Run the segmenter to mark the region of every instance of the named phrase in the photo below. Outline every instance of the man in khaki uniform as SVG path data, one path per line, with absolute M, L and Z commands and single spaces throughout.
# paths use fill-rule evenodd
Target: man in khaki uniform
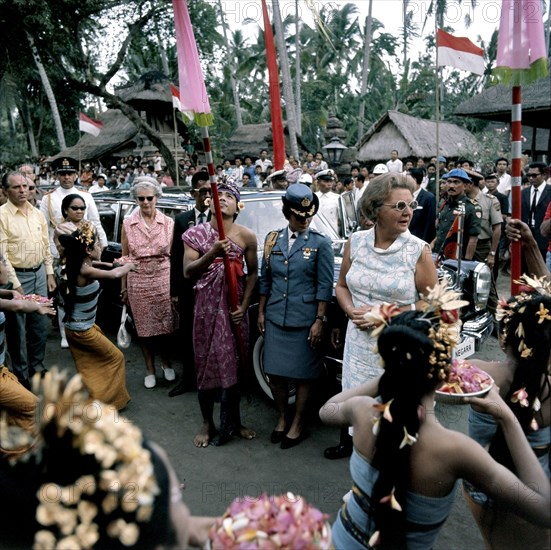
M 489 268 L 492 273 L 501 235 L 501 229 L 503 218 L 499 201 L 497 198 L 490 194 L 484 194 L 480 189 L 478 184 L 483 178 L 483 176 L 469 169 L 468 173 L 471 178 L 472 182 L 465 184 L 465 192 L 468 198 L 475 208 L 476 216 L 480 219 L 481 225 L 481 229 L 477 243 L 475 253 L 473 259 L 485 263 Z M 490 294 L 488 302 L 488 310 L 495 316 L 498 299 L 495 283 L 492 274 L 492 282 Z

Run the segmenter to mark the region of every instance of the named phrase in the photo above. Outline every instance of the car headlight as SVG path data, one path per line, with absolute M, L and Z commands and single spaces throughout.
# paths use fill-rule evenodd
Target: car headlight
M 473 302 L 476 310 L 480 310 L 485 309 L 488 300 L 491 287 L 492 277 L 491 271 L 487 265 L 483 263 L 478 263 L 474 269 L 473 278 L 473 291 L 474 289 Z

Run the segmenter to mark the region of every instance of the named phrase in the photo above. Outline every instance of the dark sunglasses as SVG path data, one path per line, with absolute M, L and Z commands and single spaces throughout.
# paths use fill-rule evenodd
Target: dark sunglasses
M 202 188 L 196 191 L 197 192 L 201 195 L 210 195 L 211 193 L 211 189 L 209 188 Z
M 84 211 L 86 210 L 86 206 L 69 206 L 70 209 L 74 211 Z
M 540 174 L 528 173 L 527 176 L 529 178 L 536 178 L 543 174 Z
M 143 202 L 147 199 L 148 202 L 151 202 L 154 198 L 154 196 L 138 196 L 137 199 L 139 202 Z

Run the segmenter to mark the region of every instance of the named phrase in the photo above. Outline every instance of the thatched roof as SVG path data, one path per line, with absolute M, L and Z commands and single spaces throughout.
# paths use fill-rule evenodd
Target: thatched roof
M 157 71 L 150 71 L 131 84 L 125 85 L 117 88 L 115 94 L 138 110 L 142 110 L 151 109 L 152 102 L 168 103 L 167 107 L 172 108 L 172 95 L 170 86 L 171 82 L 165 75 Z
M 129 149 L 133 150 L 137 145 L 136 138 L 138 131 L 136 127 L 120 110 L 114 109 L 110 109 L 99 115 L 98 120 L 105 124 L 97 137 L 90 134 L 83 134 L 81 138 L 76 145 L 65 149 L 49 159 L 50 161 L 62 156 L 69 156 L 82 161 L 86 161 L 95 160 L 105 156 L 117 156 L 117 151 L 120 151 Z
M 387 161 L 390 157 L 390 152 L 394 149 L 398 150 L 400 158 L 415 157 L 429 158 L 436 155 L 436 122 L 418 118 L 395 111 L 387 111 L 368 131 L 357 145 L 358 151 L 358 161 L 365 162 Z M 439 154 L 448 157 L 457 157 L 462 155 L 465 149 L 474 145 L 476 139 L 469 131 L 454 124 L 441 122 L 439 126 Z
M 480 93 L 460 104 L 455 111 L 455 115 L 505 122 L 511 122 L 511 104 L 512 96 L 511 87 L 502 84 L 485 89 Z M 548 76 L 522 88 L 522 121 L 524 125 L 540 128 L 551 128 L 551 73 Z
M 271 153 L 273 150 L 273 143 L 271 123 L 262 123 L 244 125 L 236 129 L 222 148 L 224 158 L 233 159 L 247 155 L 257 158 L 261 149 L 265 148 Z M 284 129 L 286 150 L 291 151 L 288 130 L 284 121 Z M 299 136 L 297 136 L 298 145 L 301 152 L 306 152 L 308 149 Z

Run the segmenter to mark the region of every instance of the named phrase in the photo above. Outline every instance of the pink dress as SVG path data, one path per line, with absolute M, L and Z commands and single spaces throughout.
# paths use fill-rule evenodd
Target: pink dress
M 195 285 L 195 298 L 193 338 L 198 389 L 202 390 L 218 388 L 229 388 L 237 383 L 239 362 L 238 350 L 230 317 L 227 297 L 228 293 L 224 266 L 222 258 L 217 258 L 197 281 Z M 184 243 L 203 256 L 219 238 L 218 232 L 208 222 L 191 228 L 182 235 Z M 244 250 L 230 239 L 231 247 L 228 255 L 237 274 L 239 302 L 241 302 L 244 283 L 243 266 Z M 248 340 L 248 318 L 246 314 L 240 325 L 245 357 Z
M 148 337 L 172 333 L 176 330 L 178 323 L 177 315 L 173 309 L 170 296 L 170 254 L 174 223 L 172 219 L 158 211 L 150 227 L 145 224 L 139 209 L 123 222 L 128 241 L 129 257 L 138 267 L 139 271 L 128 273 L 127 280 L 128 298 L 136 328 L 139 337 Z

